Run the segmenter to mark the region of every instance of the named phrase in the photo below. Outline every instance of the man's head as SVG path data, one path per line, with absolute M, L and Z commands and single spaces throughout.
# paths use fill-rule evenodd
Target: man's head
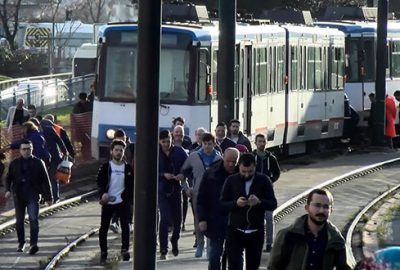
M 256 162 L 255 157 L 252 153 L 242 153 L 240 157 L 238 162 L 239 164 L 239 172 L 243 180 L 244 179 L 246 181 L 251 180 L 255 173 L 256 166 Z
M 195 135 L 196 141 L 198 144 L 201 144 L 202 140 L 202 137 L 205 132 L 206 134 L 206 129 L 202 127 L 199 127 L 201 128 L 197 128 L 195 131 Z
M 55 118 L 54 115 L 50 114 L 46 114 L 43 118 L 44 119 L 49 120 L 54 123 L 55 122 Z
M 393 95 L 394 95 L 395 99 L 400 102 L 400 90 L 396 90 Z
M 79 97 L 79 102 L 82 103 L 86 103 L 87 101 L 87 94 L 85 92 L 81 92 L 78 97 Z
M 240 121 L 236 119 L 232 119 L 229 123 L 229 131 L 232 135 L 237 136 L 238 136 L 240 128 Z
M 204 133 L 202 137 L 202 145 L 203 151 L 207 154 L 211 154 L 215 146 L 215 137 L 210 133 Z
M 25 159 L 31 157 L 32 155 L 33 145 L 31 141 L 25 139 L 21 141 L 20 148 L 20 152 L 21 156 Z
M 126 140 L 126 134 L 124 130 L 122 129 L 118 129 L 114 134 L 114 139 L 116 139 L 121 140 L 125 142 Z
M 185 122 L 184 118 L 183 118 L 179 116 L 175 118 L 174 118 L 172 122 L 173 123 L 173 127 L 180 125 L 178 126 L 184 126 Z
M 116 139 L 118 140 L 113 140 L 110 146 L 110 150 L 111 158 L 115 161 L 121 161 L 124 155 L 126 144 L 124 141 L 120 140 Z
M 18 100 L 17 98 L 16 104 L 16 108 L 20 110 L 21 109 L 23 108 L 24 104 L 24 99 L 23 98 L 19 98 Z
M 184 134 L 184 130 L 183 126 L 178 125 L 174 127 L 172 137 L 173 135 L 174 144 L 181 144 L 183 140 Z
M 226 135 L 227 126 L 226 125 L 224 122 L 221 122 L 217 124 L 215 131 L 216 138 L 220 140 L 224 139 Z
M 171 134 L 169 130 L 161 130 L 159 134 L 159 143 L 163 151 L 167 151 L 171 146 L 172 142 L 171 138 Z
M 331 193 L 327 190 L 323 189 L 314 189 L 309 193 L 307 198 L 307 202 L 305 206 L 305 209 L 308 214 L 309 220 L 316 225 L 320 226 L 326 223 L 332 211 L 333 201 L 333 197 Z
M 31 104 L 29 106 L 28 104 L 27 110 L 28 108 L 28 113 L 30 118 L 35 117 L 37 112 L 36 109 L 35 105 Z
M 255 138 L 255 144 L 257 148 L 258 151 L 263 151 L 265 150 L 266 142 L 265 136 L 262 134 L 257 134 Z
M 223 154 L 223 165 L 225 170 L 229 173 L 234 173 L 235 171 L 236 166 L 238 162 L 239 155 L 239 151 L 236 148 L 230 147 L 228 148 L 227 148 Z

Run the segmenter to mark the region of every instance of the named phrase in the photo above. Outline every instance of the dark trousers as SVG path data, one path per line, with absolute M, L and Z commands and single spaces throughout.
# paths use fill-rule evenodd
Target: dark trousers
M 184 226 L 185 224 L 187 213 L 189 201 L 189 198 L 187 196 L 185 191 L 183 189 L 182 192 L 182 209 L 183 213 L 182 218 L 182 225 Z
M 133 205 L 130 205 L 129 220 L 129 224 L 132 224 L 133 222 Z M 114 223 L 119 224 L 119 217 L 115 211 L 114 214 L 113 214 L 111 223 Z
M 180 231 L 182 218 L 181 191 L 175 192 L 168 196 L 163 194 L 159 195 L 158 204 L 159 202 L 160 217 L 159 232 L 160 252 L 165 253 L 168 251 L 168 228 L 171 224 L 173 227 L 173 231 L 171 239 L 171 242 L 177 242 L 180 236 Z
M 258 231 L 251 233 L 245 233 L 240 231 L 235 228 L 229 227 L 228 230 L 226 242 L 227 255 L 228 259 L 228 270 L 242 270 L 243 252 L 245 249 L 246 269 L 249 270 L 256 270 L 259 268 L 264 240 L 264 229 L 259 227 Z
M 14 194 L 14 204 L 16 215 L 16 227 L 18 242 L 22 246 L 25 242 L 25 233 L 24 226 L 25 212 L 26 208 L 28 213 L 29 218 L 30 232 L 30 245 L 37 245 L 38 239 L 39 227 L 39 223 L 38 219 L 39 215 L 39 195 L 33 193 L 35 192 L 31 192 L 23 196 L 18 194 Z
M 52 159 L 52 160 L 50 163 L 49 169 L 48 170 L 48 174 L 50 179 L 52 191 L 53 196 L 53 200 L 55 203 L 58 199 L 59 201 L 59 183 L 55 178 L 55 176 L 57 169 L 59 163 L 56 161 Z
M 129 211 L 130 205 L 127 203 L 123 202 L 118 204 L 113 205 L 107 204 L 102 206 L 101 219 L 101 224 L 99 232 L 99 240 L 101 252 L 107 252 L 108 248 L 107 245 L 107 236 L 111 219 L 114 213 L 115 213 L 120 217 L 122 234 L 122 245 L 121 250 L 129 250 L 129 215 L 130 209 Z
M 209 259 L 208 269 L 211 270 L 220 270 L 221 268 L 221 258 L 223 255 L 224 247 L 225 237 L 216 237 L 214 238 L 209 238 L 209 244 L 208 251 Z

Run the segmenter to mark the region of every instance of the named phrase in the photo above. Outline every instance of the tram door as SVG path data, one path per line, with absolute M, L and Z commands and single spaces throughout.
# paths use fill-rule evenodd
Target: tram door
M 251 110 L 252 84 L 252 47 L 250 43 L 241 43 L 239 47 L 239 78 L 238 82 L 239 84 L 238 91 L 238 95 L 235 99 L 236 108 L 235 109 L 235 115 L 240 122 L 243 133 L 247 135 L 251 135 L 251 118 L 252 114 Z

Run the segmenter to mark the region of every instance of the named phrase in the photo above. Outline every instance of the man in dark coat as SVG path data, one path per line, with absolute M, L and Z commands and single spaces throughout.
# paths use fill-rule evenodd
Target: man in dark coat
M 252 151 L 252 147 L 250 142 L 248 138 L 244 135 L 242 131 L 240 131 L 240 121 L 236 119 L 232 119 L 229 123 L 228 129 L 229 129 L 227 136 L 230 139 L 237 144 L 241 144 L 245 146 L 248 150 L 250 153 Z
M 38 244 L 39 222 L 39 202 L 41 195 L 49 206 L 53 201 L 52 192 L 49 177 L 44 162 L 40 159 L 32 155 L 33 146 L 31 141 L 27 140 L 23 140 L 20 145 L 20 152 L 21 156 L 13 160 L 10 164 L 8 174 L 6 180 L 6 190 L 5 197 L 8 199 L 11 195 L 12 190 L 16 215 L 16 226 L 18 241 L 18 245 L 17 252 L 23 252 L 25 244 L 25 233 L 24 229 L 25 211 L 27 209 L 30 227 L 30 245 L 29 254 L 33 255 L 39 251 Z
M 197 210 L 200 230 L 205 232 L 206 237 L 210 239 L 209 250 L 209 270 L 221 270 L 221 258 L 223 251 L 223 246 L 225 239 L 227 224 L 227 216 L 221 214 L 219 204 L 220 193 L 227 177 L 238 171 L 236 167 L 239 156 L 239 151 L 235 148 L 227 148 L 223 155 L 223 159 L 210 167 L 204 174 L 200 187 L 197 199 Z

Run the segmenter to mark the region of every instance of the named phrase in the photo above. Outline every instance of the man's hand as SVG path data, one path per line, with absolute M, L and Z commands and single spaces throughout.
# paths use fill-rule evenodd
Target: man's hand
M 261 202 L 256 195 L 252 194 L 249 197 L 248 201 L 248 205 L 250 206 L 254 206 L 257 205 Z
M 101 205 L 104 205 L 108 203 L 108 193 L 104 193 L 101 198 L 99 202 Z
M 164 177 L 168 180 L 175 180 L 176 178 L 174 174 L 168 173 L 164 173 Z
M 7 191 L 4 196 L 6 198 L 4 199 L 8 199 L 12 196 L 11 195 L 10 191 Z
M 248 204 L 248 200 L 244 197 L 239 197 L 236 202 L 238 204 L 236 205 L 240 207 L 244 207 Z
M 198 225 L 201 232 L 205 232 L 207 229 L 207 223 L 206 221 L 202 221 L 198 223 L 200 224 Z

